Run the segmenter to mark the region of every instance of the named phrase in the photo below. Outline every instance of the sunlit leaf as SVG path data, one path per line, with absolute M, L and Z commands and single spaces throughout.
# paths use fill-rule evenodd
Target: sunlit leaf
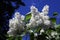
M 31 13 L 30 13 L 26 15 L 25 18 L 25 22 L 29 21 L 31 17 Z

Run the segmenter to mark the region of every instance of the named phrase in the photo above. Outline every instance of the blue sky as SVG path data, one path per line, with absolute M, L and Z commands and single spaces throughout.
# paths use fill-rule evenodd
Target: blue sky
M 21 13 L 22 15 L 26 15 L 26 12 L 27 14 L 30 10 L 30 6 L 33 5 L 37 7 L 40 12 L 41 12 L 42 9 L 45 5 L 49 5 L 49 16 L 52 17 L 53 17 L 53 13 L 56 12 L 58 13 L 57 21 L 59 21 L 60 23 L 59 18 L 60 20 L 60 0 L 22 0 L 25 4 L 27 6 L 21 6 L 17 9 L 14 11 L 17 11 Z M 15 6 L 15 3 L 13 3 L 13 6 Z
M 17 9 L 20 13 L 24 15 L 28 12 L 30 11 L 30 7 L 31 5 L 35 5 L 39 10 L 40 12 L 42 9 L 46 4 L 50 6 L 49 13 L 50 14 L 54 13 L 52 12 L 56 12 L 60 13 L 60 7 L 59 3 L 60 5 L 60 0 L 21 0 L 27 5 L 25 6 L 26 7 L 22 6 Z M 25 12 L 25 13 L 24 14 L 24 12 Z

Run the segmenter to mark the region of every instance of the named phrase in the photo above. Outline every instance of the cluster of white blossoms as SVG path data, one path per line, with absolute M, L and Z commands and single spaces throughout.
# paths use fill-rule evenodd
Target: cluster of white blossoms
M 25 23 L 23 21 L 25 17 L 18 12 L 16 12 L 14 16 L 14 18 L 10 19 L 9 22 L 9 27 L 10 27 L 8 32 L 6 32 L 10 35 L 8 36 L 13 36 L 21 33 L 24 29 Z
M 42 12 L 39 12 L 37 8 L 35 6 L 31 6 L 30 10 L 31 8 L 31 14 L 32 16 L 28 24 L 27 23 L 27 27 L 34 27 L 38 26 L 42 24 L 46 25 L 50 25 L 51 22 L 50 22 L 48 14 L 49 8 L 49 6 L 47 5 L 45 5 L 42 10 Z
M 57 34 L 58 36 L 58 33 L 56 32 L 51 32 L 51 35 L 54 39 Z
M 49 6 L 47 5 L 45 5 L 42 10 L 42 12 L 39 12 L 37 8 L 35 6 L 31 6 L 30 10 L 31 9 L 32 10 L 28 13 L 32 13 L 30 14 L 32 15 L 30 20 L 29 23 L 25 24 L 25 22 L 23 21 L 25 18 L 26 17 L 22 15 L 18 12 L 16 12 L 13 18 L 9 20 L 9 27 L 10 27 L 8 32 L 6 32 L 10 35 L 8 36 L 12 36 L 22 33 L 22 30 L 23 32 L 25 28 L 24 28 L 26 25 L 26 28 L 29 28 L 38 26 L 44 24 L 42 25 L 47 25 L 47 26 L 51 24 L 50 20 L 49 19 L 48 13 L 49 9 Z M 44 32 L 43 28 L 40 32 L 42 32 L 40 33 Z M 29 31 L 34 32 L 32 30 Z

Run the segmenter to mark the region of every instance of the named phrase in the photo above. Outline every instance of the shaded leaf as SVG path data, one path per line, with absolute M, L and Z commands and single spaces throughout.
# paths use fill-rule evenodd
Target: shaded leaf
M 57 16 L 58 14 L 59 13 L 55 12 L 54 11 L 53 16 Z
M 22 40 L 22 37 L 20 36 L 12 36 L 7 38 L 9 39 L 7 40 Z
M 49 19 L 53 22 L 51 23 L 56 23 L 56 18 L 51 18 Z
M 59 34 L 60 32 L 60 26 L 58 26 L 57 28 L 56 26 L 56 30 Z
M 34 29 L 34 32 L 40 32 L 41 28 L 42 27 L 38 27 L 35 31 Z
M 30 40 L 34 40 L 34 33 L 30 33 Z

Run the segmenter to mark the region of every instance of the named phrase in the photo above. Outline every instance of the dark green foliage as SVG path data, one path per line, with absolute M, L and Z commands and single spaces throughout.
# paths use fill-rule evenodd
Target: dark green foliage
M 41 29 L 41 26 L 38 27 L 33 31 L 39 33 Z
M 60 32 L 60 24 L 59 26 L 57 26 L 56 30 L 59 34 Z
M 51 20 L 53 24 L 56 23 L 56 18 L 50 18 L 50 22 Z
M 22 37 L 20 36 L 12 36 L 7 38 L 9 40 L 22 40 Z
M 55 12 L 54 11 L 53 16 L 57 16 L 58 14 L 59 13 Z
M 48 40 L 46 38 L 46 34 L 41 34 L 43 35 L 38 35 L 37 38 L 37 40 Z
M 34 33 L 30 33 L 30 40 L 34 40 Z

